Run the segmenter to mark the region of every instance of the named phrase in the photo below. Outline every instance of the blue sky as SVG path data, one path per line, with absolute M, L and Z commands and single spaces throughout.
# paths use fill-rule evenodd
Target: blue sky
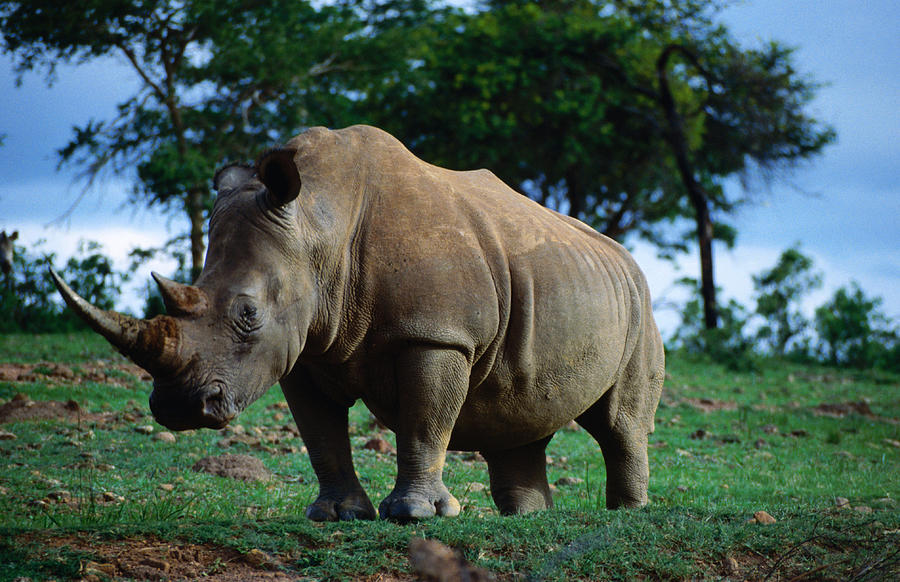
M 742 209 L 734 221 L 740 235 L 735 250 L 716 247 L 716 277 L 726 299 L 732 297 L 750 306 L 752 290 L 750 276 L 773 265 L 781 251 L 798 242 L 825 275 L 825 288 L 809 298 L 808 308 L 823 302 L 839 287 L 857 280 L 868 294 L 883 297 L 885 313 L 900 320 L 900 125 L 900 3 L 895 0 L 761 0 L 738 3 L 720 17 L 746 47 L 774 38 L 796 48 L 797 69 L 826 84 L 811 107 L 813 114 L 837 127 L 838 141 L 825 154 L 755 195 L 757 203 Z M 0 157 L 0 229 L 20 231 L 20 245 L 46 239 L 45 248 L 67 259 L 83 238 L 100 241 L 122 269 L 131 247 L 157 245 L 187 229 L 182 216 L 169 217 L 125 204 L 129 184 L 111 177 L 90 192 L 64 223 L 55 222 L 76 200 L 80 191 L 72 171 L 56 172 L 56 151 L 70 139 L 73 126 L 115 115 L 115 106 L 134 92 L 137 81 L 116 57 L 60 70 L 56 83 L 49 90 L 41 74 L 29 74 L 17 89 L 8 56 L 0 56 L 0 132 L 7 135 Z M 663 305 L 683 297 L 671 285 L 678 277 L 698 275 L 696 254 L 684 256 L 675 265 L 656 259 L 652 248 L 636 243 L 632 249 L 646 272 L 660 307 L 658 315 L 662 328 L 672 330 L 676 313 Z M 139 307 L 138 280 L 122 300 L 126 309 Z M 137 276 L 147 281 L 150 270 L 171 271 L 171 265 L 164 262 L 149 265 Z

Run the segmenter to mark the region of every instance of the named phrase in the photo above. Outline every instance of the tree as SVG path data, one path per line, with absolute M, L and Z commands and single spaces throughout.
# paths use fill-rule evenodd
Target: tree
M 756 312 L 767 321 L 758 332 L 758 337 L 769 344 L 774 354 L 782 357 L 786 354 L 788 344 L 808 327 L 809 323 L 800 310 L 800 301 L 803 296 L 822 285 L 822 275 L 813 271 L 813 260 L 800 252 L 799 247 L 795 246 L 782 253 L 774 267 L 752 277 L 756 295 Z
M 831 365 L 848 365 L 861 368 L 876 366 L 896 370 L 900 368 L 900 331 L 894 323 L 879 310 L 882 300 L 878 298 L 868 298 L 855 281 L 849 288 L 843 287 L 837 290 L 830 301 L 816 309 L 815 316 L 816 325 L 825 358 Z
M 519 0 L 486 2 L 473 14 L 459 13 L 433 23 L 413 82 L 407 76 L 370 94 L 373 115 L 427 159 L 459 169 L 484 165 L 537 201 L 587 221 L 615 239 L 635 234 L 657 244 L 664 253 L 686 250 L 689 240 L 696 240 L 700 250 L 704 325 L 713 329 L 718 323 L 713 272 L 712 239 L 734 240 L 734 232 L 723 219 L 750 198 L 746 193 L 729 197 L 722 186 L 727 177 L 759 170 L 767 176 L 816 154 L 835 138 L 833 130 L 808 116 L 805 109 L 819 86 L 795 71 L 790 50 L 774 42 L 759 49 L 743 50 L 713 18 L 724 2 L 696 0 L 682 2 L 561 0 L 537 3 Z M 694 225 L 674 238 L 671 225 L 687 221 Z
M 402 36 L 394 27 L 410 23 L 409 13 L 423 8 L 421 2 L 377 2 L 347 1 L 334 4 L 282 0 L 260 3 L 237 0 L 100 0 L 62 3 L 51 0 L 35 0 L 27 2 L 0 2 L 0 25 L 6 50 L 14 55 L 19 75 L 35 69 L 46 69 L 50 82 L 57 64 L 80 63 L 112 53 L 123 57 L 141 83 L 138 93 L 120 105 L 116 119 L 91 121 L 75 129 L 73 139 L 59 151 L 60 163 L 79 168 L 88 188 L 105 170 L 134 179 L 133 203 L 159 206 L 188 217 L 192 272 L 196 276 L 203 263 L 205 221 L 211 202 L 210 180 L 216 166 L 227 160 L 251 160 L 259 151 L 311 124 L 336 125 L 347 123 L 354 83 L 374 74 L 383 74 L 404 58 Z M 391 10 L 392 19 L 386 19 L 384 10 Z

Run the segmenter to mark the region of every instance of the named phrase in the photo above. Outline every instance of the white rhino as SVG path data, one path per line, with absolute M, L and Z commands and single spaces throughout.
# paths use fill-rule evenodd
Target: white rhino
M 91 307 L 54 276 L 67 303 L 101 334 L 155 377 L 150 407 L 159 423 L 176 430 L 223 426 L 278 381 L 303 437 L 320 486 L 319 496 L 306 510 L 313 520 L 372 519 L 377 514 L 355 475 L 348 435 L 348 408 L 360 398 L 377 418 L 396 433 L 398 473 L 394 489 L 379 507 L 380 517 L 401 520 L 459 513 L 460 506 L 441 479 L 447 449 L 480 451 L 488 463 L 492 497 L 503 514 L 550 508 L 552 500 L 546 477 L 545 448 L 556 430 L 574 419 L 598 441 L 607 467 L 607 505 L 611 508 L 646 504 L 649 475 L 647 445 L 664 378 L 664 353 L 645 279 L 627 250 L 577 220 L 552 212 L 510 189 L 489 171 L 453 172 L 419 160 L 391 135 L 372 127 L 356 126 L 336 131 L 315 127 L 262 156 L 254 167 L 233 165 L 220 170 L 213 181 L 218 194 L 210 221 L 209 248 L 204 267 L 194 286 L 181 285 L 155 275 L 169 314 L 143 321 Z

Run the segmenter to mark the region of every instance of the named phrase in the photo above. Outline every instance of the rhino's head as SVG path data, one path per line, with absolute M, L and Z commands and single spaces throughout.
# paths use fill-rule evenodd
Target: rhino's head
M 194 285 L 183 285 L 154 274 L 168 313 L 145 321 L 95 307 L 74 293 L 55 273 L 50 273 L 67 304 L 96 331 L 155 378 L 149 405 L 156 419 L 166 427 L 177 430 L 207 427 L 220 429 L 290 370 L 303 348 L 316 306 L 314 275 L 309 269 L 308 245 L 304 241 L 293 202 L 300 190 L 300 179 L 290 150 L 277 150 L 264 157 L 255 168 L 233 165 L 218 172 L 214 181 L 218 196 L 210 219 L 209 246 L 203 271 Z

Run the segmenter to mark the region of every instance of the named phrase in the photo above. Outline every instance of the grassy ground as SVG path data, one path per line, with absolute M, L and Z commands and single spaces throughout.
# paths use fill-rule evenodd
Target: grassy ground
M 237 418 L 238 428 L 177 433 L 174 443 L 159 439 L 164 429 L 153 421 L 146 404 L 150 386 L 96 335 L 76 334 L 68 336 L 0 336 L 0 403 L 9 403 L 20 393 L 35 402 L 74 400 L 66 412 L 45 420 L 21 420 L 0 426 L 0 580 L 166 578 L 413 580 L 406 549 L 412 537 L 434 538 L 456 549 L 467 560 L 504 580 L 697 579 L 887 579 L 900 577 L 900 377 L 872 372 L 853 372 L 770 363 L 757 373 L 740 373 L 670 357 L 666 387 L 651 440 L 651 505 L 640 511 L 603 510 L 605 473 L 599 449 L 582 430 L 560 430 L 548 449 L 550 481 L 556 484 L 554 510 L 517 518 L 499 518 L 490 499 L 485 465 L 468 453 L 450 453 L 444 480 L 464 506 L 462 516 L 407 525 L 379 522 L 312 524 L 302 514 L 317 492 L 315 478 L 277 387 Z M 395 457 L 363 447 L 374 436 L 393 443 L 393 435 L 376 427 L 364 407 L 353 409 L 352 439 L 359 476 L 376 506 L 394 485 Z M 249 454 L 261 460 L 272 476 L 268 481 L 242 482 L 191 470 L 196 460 L 225 453 Z M 775 518 L 772 524 L 747 522 L 761 510 Z

